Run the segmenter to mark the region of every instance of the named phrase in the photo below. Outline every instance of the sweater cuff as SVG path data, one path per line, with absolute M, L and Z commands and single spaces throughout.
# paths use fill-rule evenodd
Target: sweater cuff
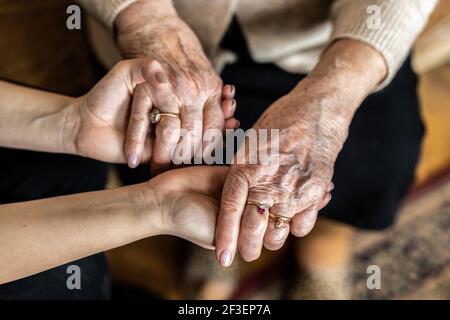
M 115 19 L 119 13 L 136 0 L 78 0 L 79 3 L 92 15 L 107 28 L 112 31 L 114 26 Z
M 385 79 L 379 84 L 375 90 L 380 90 L 389 84 L 404 61 L 410 50 L 416 38 L 426 24 L 429 13 L 430 14 L 437 2 L 436 0 L 367 0 L 369 1 L 337 0 L 334 5 L 332 14 L 334 26 L 331 38 L 331 42 L 344 38 L 359 40 L 371 46 L 379 52 L 384 58 L 388 69 L 388 73 Z M 375 23 L 374 14 L 369 8 L 374 5 L 376 6 L 375 10 L 379 10 L 379 27 Z

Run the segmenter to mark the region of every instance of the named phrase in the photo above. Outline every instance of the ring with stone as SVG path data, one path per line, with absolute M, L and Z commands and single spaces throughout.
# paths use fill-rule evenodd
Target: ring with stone
M 179 118 L 179 115 L 175 113 L 164 112 L 164 113 L 157 109 L 153 109 L 150 113 L 150 120 L 151 124 L 156 124 L 160 122 L 162 117 L 166 116 L 170 117 Z
M 291 220 L 292 219 L 281 215 L 270 213 L 269 216 L 269 221 L 275 222 L 274 223 L 274 224 L 275 229 L 286 228 L 284 227 L 288 226 Z
M 270 206 L 267 204 L 250 201 L 247 201 L 246 205 L 253 205 L 257 206 L 259 215 L 260 214 L 263 215 L 267 213 L 269 213 Z

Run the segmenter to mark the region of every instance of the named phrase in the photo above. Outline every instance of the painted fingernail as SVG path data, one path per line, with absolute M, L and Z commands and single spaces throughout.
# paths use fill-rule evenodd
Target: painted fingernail
M 156 72 L 155 77 L 156 78 L 158 82 L 163 83 L 167 83 L 168 81 L 164 74 L 161 72 Z
M 229 250 L 224 250 L 220 255 L 220 264 L 225 267 L 228 267 L 230 265 L 231 259 L 231 254 Z
M 136 168 L 138 165 L 138 157 L 136 153 L 132 153 L 128 158 L 128 166 L 131 168 Z

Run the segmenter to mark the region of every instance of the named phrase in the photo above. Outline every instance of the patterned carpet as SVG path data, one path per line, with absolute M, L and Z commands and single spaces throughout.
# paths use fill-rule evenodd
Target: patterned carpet
M 393 227 L 383 232 L 359 232 L 354 242 L 354 259 L 351 266 L 352 270 L 352 299 L 450 299 L 450 176 L 448 176 L 422 190 L 416 192 L 406 200 L 399 214 L 399 219 Z M 252 282 L 239 294 L 238 299 L 279 299 L 284 291 L 281 279 L 284 273 L 280 269 L 277 274 L 266 281 L 264 285 Z M 366 287 L 369 275 L 366 268 L 371 265 L 376 265 L 380 267 L 381 275 L 381 288 L 370 290 Z M 255 282 L 261 282 L 260 278 Z
M 446 180 L 428 190 L 424 190 L 408 201 L 401 211 L 399 221 L 392 229 L 377 235 L 367 233 L 359 235 L 355 242 L 359 244 L 356 249 L 356 256 L 353 267 L 354 298 L 359 299 L 450 299 L 450 181 Z M 368 290 L 366 284 L 367 275 L 365 271 L 368 265 L 380 265 L 382 284 L 380 290 Z

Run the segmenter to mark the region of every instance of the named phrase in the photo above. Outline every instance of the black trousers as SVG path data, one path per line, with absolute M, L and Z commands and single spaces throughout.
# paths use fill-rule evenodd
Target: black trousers
M 333 180 L 335 188 L 331 202 L 318 215 L 326 217 L 364 229 L 382 229 L 392 224 L 397 210 L 413 179 L 416 165 L 418 160 L 424 129 L 420 115 L 416 87 L 417 83 L 408 58 L 390 85 L 380 92 L 372 94 L 365 100 L 356 113 L 351 125 L 348 138 L 336 162 Z M 222 75 L 224 82 L 236 85 L 237 117 L 241 122 L 241 127 L 247 129 L 251 127 L 267 107 L 283 95 L 287 94 L 304 76 L 288 73 L 271 64 L 257 64 L 248 60 L 226 67 Z

